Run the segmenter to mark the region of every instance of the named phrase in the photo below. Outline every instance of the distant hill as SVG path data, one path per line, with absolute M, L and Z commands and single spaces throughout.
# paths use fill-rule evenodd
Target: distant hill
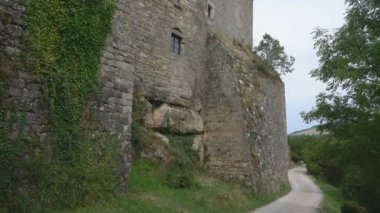
M 294 132 L 290 134 L 289 135 L 289 136 L 293 136 L 308 135 L 320 135 L 321 133 L 321 132 L 317 130 L 317 126 L 313 126 L 313 127 L 306 129 Z

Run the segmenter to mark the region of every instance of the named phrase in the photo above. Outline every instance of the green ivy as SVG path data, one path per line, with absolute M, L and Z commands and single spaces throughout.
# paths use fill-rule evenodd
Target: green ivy
M 26 0 L 27 26 L 27 39 L 29 48 L 27 55 L 35 75 L 41 77 L 43 83 L 45 102 L 49 109 L 50 134 L 48 141 L 44 142 L 36 140 L 35 144 L 38 144 L 38 154 L 33 148 L 34 142 L 20 134 L 15 138 L 11 138 L 9 132 L 14 124 L 24 123 L 19 118 L 11 121 L 6 117 L 8 111 L 1 105 L 0 120 L 0 187 L 0 212 L 2 207 L 12 212 L 19 211 L 23 212 L 26 208 L 41 211 L 57 208 L 69 208 L 80 205 L 85 205 L 94 203 L 114 195 L 116 191 L 118 162 L 119 162 L 117 140 L 106 135 L 99 135 L 95 138 L 89 137 L 90 133 L 81 127 L 81 121 L 86 106 L 95 87 L 99 70 L 101 53 L 105 43 L 107 36 L 111 29 L 111 21 L 115 5 L 109 0 Z M 24 190 L 25 181 L 29 192 Z M 29 153 L 27 159 L 24 153 Z
M 171 148 L 176 154 L 175 158 L 170 164 L 167 172 L 165 181 L 167 185 L 173 188 L 189 188 L 199 186 L 196 180 L 194 174 L 199 162 L 198 155 L 196 151 L 192 149 L 193 139 L 194 141 L 194 135 L 176 135 L 172 134 L 170 135 L 166 135 L 169 139 Z
M 80 121 L 85 105 L 89 101 L 89 96 L 94 88 L 98 73 L 100 61 L 100 55 L 106 39 L 111 27 L 111 19 L 113 11 L 113 5 L 107 0 L 29 0 L 27 6 L 28 37 L 30 42 L 31 50 L 31 55 L 36 66 L 36 71 L 44 76 L 45 95 L 51 111 L 51 126 L 54 133 L 56 145 L 53 151 L 55 156 L 59 156 L 66 160 L 72 160 L 71 153 L 79 148 L 78 141 L 80 134 Z

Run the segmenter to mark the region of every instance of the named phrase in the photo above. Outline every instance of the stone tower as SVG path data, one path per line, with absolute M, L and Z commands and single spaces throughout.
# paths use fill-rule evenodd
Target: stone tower
M 253 5 L 253 0 L 207 0 L 207 12 L 208 20 L 207 22 L 211 30 L 209 31 L 224 35 L 230 39 L 232 39 L 246 46 L 252 46 Z

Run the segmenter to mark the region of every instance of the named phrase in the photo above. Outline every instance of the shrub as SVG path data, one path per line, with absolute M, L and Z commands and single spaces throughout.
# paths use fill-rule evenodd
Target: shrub
M 170 141 L 170 146 L 174 151 L 176 153 L 175 160 L 169 165 L 168 172 L 166 176 L 166 184 L 171 187 L 176 188 L 188 188 L 193 187 L 198 185 L 195 178 L 194 174 L 197 164 L 198 160 L 198 156 L 197 152 L 192 149 L 192 145 L 194 137 L 190 135 L 167 135 Z
M 352 201 L 348 201 L 344 203 L 341 207 L 341 212 L 344 213 L 364 213 L 366 212 L 365 208 L 361 207 L 357 202 Z
M 288 138 L 288 142 L 290 149 L 291 153 L 291 157 L 294 162 L 304 161 L 306 160 L 305 155 L 304 153 L 312 146 L 316 144 L 320 138 L 321 137 L 313 136 L 289 136 Z
M 309 163 L 306 164 L 306 165 L 308 173 L 310 173 L 312 175 L 316 176 L 320 176 L 322 173 L 322 169 L 317 163 L 311 162 Z
M 195 178 L 194 174 L 194 170 L 190 167 L 188 163 L 182 160 L 174 160 L 176 161 L 172 162 L 168 169 L 168 173 L 167 173 L 165 181 L 168 186 L 174 188 L 190 188 L 198 185 Z
M 292 66 L 294 65 L 295 59 L 293 56 L 289 56 L 285 53 L 284 48 L 285 47 L 281 46 L 280 42 L 272 37 L 268 34 L 265 34 L 257 47 L 254 48 L 254 49 L 259 57 L 260 56 L 265 65 L 269 67 L 273 70 L 276 70 L 279 74 L 283 74 L 284 75 L 287 73 L 291 73 L 294 69 Z

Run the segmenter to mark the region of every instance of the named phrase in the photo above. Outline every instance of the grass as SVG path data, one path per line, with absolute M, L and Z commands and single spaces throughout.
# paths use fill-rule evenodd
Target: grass
M 340 209 L 344 201 L 344 198 L 342 193 L 340 189 L 318 179 L 314 182 L 316 182 L 319 187 L 320 187 L 324 194 L 324 199 L 322 205 L 322 213 L 340 213 L 341 211 Z
M 130 194 L 126 197 L 119 197 L 108 203 L 103 203 L 93 207 L 83 208 L 65 212 L 89 213 L 98 212 L 145 212 L 147 213 L 152 212 L 156 213 L 163 212 L 230 212 L 249 212 L 256 208 L 266 204 L 284 195 L 289 191 L 289 187 L 285 187 L 282 191 L 276 194 L 258 198 L 249 188 L 236 183 L 222 181 L 205 172 L 197 172 L 196 176 L 199 186 L 186 189 L 177 189 L 171 188 L 166 185 L 164 179 L 166 171 L 156 164 L 147 162 L 135 162 L 130 179 Z

